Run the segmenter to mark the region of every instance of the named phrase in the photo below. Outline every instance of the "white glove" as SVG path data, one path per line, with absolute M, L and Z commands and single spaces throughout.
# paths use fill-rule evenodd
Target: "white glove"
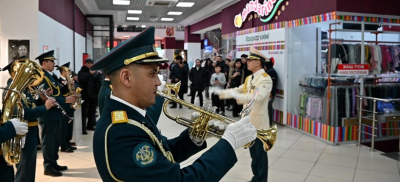
M 163 76 L 159 74 L 158 75 L 158 76 L 161 82 L 161 85 L 157 87 L 157 90 L 161 92 L 164 90 L 164 87 L 166 83 L 167 82 L 163 80 Z
M 226 92 L 226 98 L 232 98 L 237 99 L 239 95 L 237 92 L 233 91 L 230 91 Z
M 223 90 L 218 87 L 211 87 L 210 91 L 209 89 L 210 94 L 212 94 L 219 95 L 222 91 Z
M 21 144 L 22 142 L 21 148 L 24 148 L 25 143 L 26 139 L 25 135 L 24 137 L 21 138 L 21 142 L 22 140 Z
M 191 120 L 193 120 L 193 121 L 199 117 L 200 117 L 200 113 L 198 112 L 192 112 L 191 116 Z
M 226 130 L 224 129 L 229 125 L 225 123 L 218 120 L 213 120 L 215 119 L 211 120 L 208 122 L 208 124 L 209 126 L 215 129 L 222 131 Z
M 13 125 L 15 129 L 17 135 L 25 135 L 28 131 L 28 124 L 23 122 L 20 122 L 20 120 L 16 118 L 13 118 L 9 120 Z
M 250 122 L 250 116 L 245 116 L 247 117 L 242 118 L 239 122 L 230 124 L 227 127 L 222 137 L 222 139 L 224 139 L 230 143 L 230 144 L 233 148 L 235 150 L 256 139 L 257 134 L 256 129 Z

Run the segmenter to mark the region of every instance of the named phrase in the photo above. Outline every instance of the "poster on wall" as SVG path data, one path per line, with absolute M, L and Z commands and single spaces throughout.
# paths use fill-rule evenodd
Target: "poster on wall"
M 9 39 L 8 42 L 8 63 L 10 63 L 15 60 L 23 56 L 26 56 L 26 58 L 30 59 L 30 41 L 29 39 L 25 40 L 21 39 Z
M 43 53 L 44 53 L 49 51 L 49 47 L 45 45 L 43 47 Z
M 171 36 L 171 37 L 175 36 L 175 29 L 172 25 L 171 27 L 166 27 L 166 36 Z

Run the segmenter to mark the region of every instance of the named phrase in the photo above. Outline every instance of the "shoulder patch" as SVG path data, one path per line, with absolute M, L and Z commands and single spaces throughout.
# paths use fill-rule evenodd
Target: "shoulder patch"
M 266 77 L 270 76 L 266 73 L 261 74 L 265 77 Z
M 111 113 L 112 117 L 112 124 L 124 123 L 128 123 L 128 118 L 126 112 L 127 111 L 122 111 L 122 110 L 120 111 L 114 111 Z
M 136 146 L 133 152 L 133 159 L 136 164 L 140 167 L 146 167 L 151 165 L 155 163 L 157 158 L 157 154 L 153 146 L 146 142 L 142 142 Z

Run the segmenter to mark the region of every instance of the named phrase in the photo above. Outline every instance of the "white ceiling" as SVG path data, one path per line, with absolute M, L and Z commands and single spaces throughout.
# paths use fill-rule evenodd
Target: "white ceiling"
M 197 7 L 196 4 L 191 8 L 170 7 L 164 6 L 146 7 L 145 0 L 131 0 L 131 4 L 128 6 L 116 5 L 118 6 L 112 4 L 112 0 L 74 0 L 83 13 L 87 15 L 89 14 L 104 15 L 113 15 L 114 21 L 114 25 L 136 25 L 159 26 L 186 26 L 194 24 L 219 12 L 223 9 L 241 0 L 178 0 L 180 1 L 189 2 L 193 2 L 197 3 Z M 127 21 L 126 18 L 128 16 L 136 16 L 127 14 L 127 9 L 132 10 L 141 10 L 145 11 L 140 16 L 140 21 Z M 182 11 L 184 14 L 177 16 L 167 16 L 169 17 L 173 17 L 176 19 L 172 22 L 161 22 L 160 19 L 166 16 L 166 12 L 170 11 Z M 158 18 L 157 22 L 152 22 L 149 20 L 150 16 L 157 16 Z

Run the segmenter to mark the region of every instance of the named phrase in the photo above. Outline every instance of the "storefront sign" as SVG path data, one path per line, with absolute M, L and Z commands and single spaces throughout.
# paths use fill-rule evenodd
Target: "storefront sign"
M 285 40 L 281 38 L 285 36 L 285 32 L 284 29 L 276 29 L 274 30 L 252 33 L 244 35 L 240 35 L 236 37 L 236 44 L 239 45 L 256 43 L 269 42 L 274 41 L 278 41 Z
M 259 1 L 257 0 L 250 0 L 250 2 L 246 4 L 246 5 L 241 14 L 236 15 L 234 19 L 234 23 L 235 27 L 240 28 L 247 17 L 251 12 L 255 12 L 256 13 L 261 17 L 266 17 L 265 19 L 261 18 L 259 19 L 263 22 L 267 22 L 271 20 L 273 18 L 279 7 L 285 0 L 264 0 L 263 4 L 259 3 Z M 281 9 L 284 10 L 284 8 Z
M 369 73 L 369 65 L 367 64 L 338 64 L 338 75 L 368 75 Z

